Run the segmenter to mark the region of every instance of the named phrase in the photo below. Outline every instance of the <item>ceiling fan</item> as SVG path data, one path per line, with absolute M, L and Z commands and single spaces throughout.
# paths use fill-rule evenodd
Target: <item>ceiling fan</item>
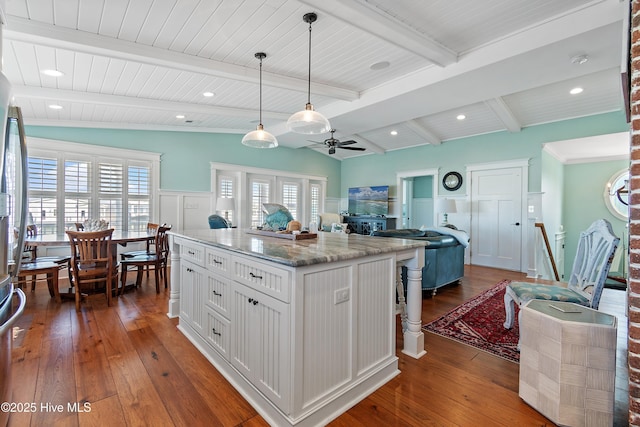
M 334 135 L 335 129 L 331 129 L 331 138 L 326 139 L 322 142 L 314 141 L 310 141 L 318 144 L 322 144 L 329 148 L 328 152 L 330 155 L 335 153 L 336 148 L 344 149 L 358 151 L 365 151 L 365 148 L 359 147 L 348 147 L 347 145 L 355 144 L 358 142 L 353 140 L 341 141 L 335 138 L 334 139 Z

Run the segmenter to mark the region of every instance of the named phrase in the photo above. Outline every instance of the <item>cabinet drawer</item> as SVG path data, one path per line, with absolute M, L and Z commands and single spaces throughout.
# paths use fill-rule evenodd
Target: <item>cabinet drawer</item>
M 230 321 L 226 319 L 207 307 L 205 310 L 206 314 L 206 341 L 219 353 L 227 360 L 229 360 L 230 336 Z
M 284 302 L 289 302 L 290 294 L 290 272 L 270 265 L 258 262 L 252 259 L 247 259 L 235 256 L 232 258 L 233 272 L 233 276 L 235 280 L 261 292 L 274 297 Z
M 206 305 L 227 318 L 229 318 L 229 314 L 230 288 L 229 283 L 230 279 L 218 275 L 213 273 L 209 272 L 207 276 L 207 288 L 205 298 Z
M 230 253 L 210 248 L 206 248 L 205 255 L 205 267 L 209 270 L 214 271 L 224 276 L 228 276 L 228 274 L 230 267 Z
M 197 265 L 204 266 L 204 258 L 205 250 L 204 246 L 193 244 L 184 241 L 180 241 L 180 255 L 181 259 L 184 259 L 192 262 Z

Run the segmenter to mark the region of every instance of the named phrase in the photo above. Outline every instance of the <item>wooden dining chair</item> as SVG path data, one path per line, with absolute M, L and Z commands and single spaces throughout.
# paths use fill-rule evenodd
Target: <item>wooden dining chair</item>
M 155 253 L 155 250 L 153 246 L 155 243 L 156 235 L 160 224 L 152 223 L 148 222 L 147 225 L 146 230 L 150 237 L 146 242 L 146 249 L 124 252 L 120 254 L 122 260 L 135 257 L 141 255 L 151 255 Z M 148 265 L 145 269 L 147 273 L 147 279 L 149 276 L 149 272 L 150 268 Z
M 25 241 L 22 254 L 21 265 L 21 272 L 19 276 L 19 284 L 24 284 L 29 276 L 31 277 L 31 290 L 35 292 L 35 287 L 37 279 L 37 275 L 41 274 L 45 274 L 49 275 L 49 268 L 42 269 L 45 263 L 55 263 L 59 270 L 67 268 L 69 278 L 70 286 L 74 286 L 71 271 L 71 256 L 67 255 L 49 256 L 38 256 L 37 251 L 37 246 L 31 244 L 27 241 Z M 31 238 L 36 237 L 38 233 L 37 226 L 32 224 L 26 226 L 26 237 Z M 14 230 L 14 234 L 17 240 L 18 231 Z M 50 291 L 52 284 L 48 278 Z
M 113 229 L 98 231 L 66 231 L 70 241 L 71 249 L 71 263 L 75 286 L 75 296 L 76 310 L 80 312 L 80 304 L 82 295 L 105 293 L 107 298 L 107 303 L 110 307 L 112 300 L 112 294 L 118 283 L 118 267 L 113 245 L 111 241 Z
M 171 226 L 161 225 L 158 229 L 155 235 L 154 245 L 154 249 L 153 253 L 141 254 L 121 260 L 122 269 L 121 276 L 121 288 L 124 289 L 126 282 L 127 271 L 129 267 L 137 267 L 136 287 L 140 286 L 142 281 L 143 269 L 150 267 L 154 267 L 156 292 L 160 293 L 160 279 L 162 278 L 164 282 L 165 290 L 168 286 L 167 271 L 167 266 L 169 255 L 169 246 L 167 233 L 171 228 Z

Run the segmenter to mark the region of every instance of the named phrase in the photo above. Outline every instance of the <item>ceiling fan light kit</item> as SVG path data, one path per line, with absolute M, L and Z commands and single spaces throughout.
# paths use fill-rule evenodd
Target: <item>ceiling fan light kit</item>
M 260 89 L 259 104 L 260 104 L 259 111 L 260 116 L 258 125 L 256 130 L 248 133 L 242 138 L 242 144 L 254 148 L 274 148 L 278 146 L 277 139 L 270 132 L 265 131 L 262 122 L 262 61 L 267 55 L 262 52 L 257 52 L 254 56 L 260 60 L 260 81 L 259 85 Z
M 320 134 L 329 132 L 331 128 L 329 120 L 320 113 L 314 110 L 313 106 L 310 101 L 311 69 L 311 39 L 312 23 L 318 19 L 316 13 L 308 13 L 303 16 L 303 21 L 309 24 L 309 58 L 308 81 L 308 99 L 304 110 L 295 113 L 287 120 L 287 128 L 293 132 L 303 134 Z

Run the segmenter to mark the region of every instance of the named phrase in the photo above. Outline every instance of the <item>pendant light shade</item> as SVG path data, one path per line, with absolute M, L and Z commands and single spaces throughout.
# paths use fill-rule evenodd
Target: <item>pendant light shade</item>
M 308 84 L 308 99 L 304 110 L 295 113 L 287 120 L 287 128 L 292 132 L 304 134 L 320 134 L 329 132 L 331 128 L 329 120 L 320 113 L 314 110 L 313 106 L 310 101 L 311 69 L 311 34 L 312 28 L 311 24 L 317 20 L 317 15 L 314 13 L 308 13 L 303 16 L 303 21 L 309 24 L 309 61 Z
M 248 133 L 242 138 L 242 144 L 254 148 L 274 148 L 278 146 L 277 139 L 273 135 L 266 131 L 264 129 L 262 122 L 262 60 L 267 56 L 264 52 L 259 52 L 254 55 L 260 60 L 260 116 L 259 123 L 256 130 Z

